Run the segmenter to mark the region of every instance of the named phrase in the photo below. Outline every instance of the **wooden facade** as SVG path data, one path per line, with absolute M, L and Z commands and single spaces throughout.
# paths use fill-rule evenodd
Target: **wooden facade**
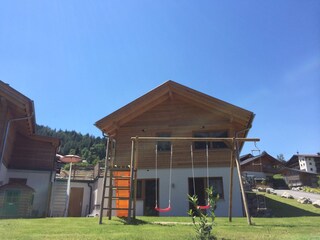
M 253 113 L 225 102 L 176 83 L 172 81 L 169 81 L 139 98 L 97 122 L 96 126 L 109 136 L 116 140 L 116 164 L 125 166 L 130 164 L 131 144 L 131 137 L 138 136 L 142 137 L 147 136 L 155 137 L 159 136 L 182 137 L 192 137 L 200 133 L 206 134 L 220 132 L 225 132 L 228 137 L 235 137 L 236 133 L 241 130 L 250 128 L 254 115 Z M 206 162 L 205 153 L 205 149 L 196 149 L 193 142 L 173 142 L 173 167 L 180 168 L 187 168 L 191 167 L 190 152 L 190 144 L 193 144 L 194 149 L 195 167 L 205 166 Z M 154 168 L 155 158 L 155 148 L 156 142 L 145 142 L 141 141 L 138 146 L 139 156 L 137 169 L 144 169 Z M 229 166 L 231 155 L 231 145 L 227 144 L 224 148 L 210 148 L 209 153 L 209 162 L 210 166 Z M 159 151 L 158 154 L 159 161 L 158 168 L 168 168 L 170 151 Z M 244 137 L 248 134 L 246 130 L 237 137 Z
M 279 173 L 282 168 L 284 167 L 284 163 L 273 157 L 264 151 L 260 154 L 256 156 L 253 156 L 242 161 L 241 162 L 241 170 L 244 172 L 261 172 L 267 174 L 271 174 L 271 175 Z
M 303 171 L 297 169 L 289 168 L 283 168 L 281 171 L 282 174 L 286 183 L 289 187 L 306 186 L 316 187 L 318 179 L 317 174 Z
M 28 98 L 23 95 L 0 80 L 0 124 L 0 137 L 1 163 L 5 165 L 8 169 L 21 169 L 44 170 L 54 170 L 55 156 L 58 147 L 60 143 L 59 139 L 41 136 L 35 134 L 35 118 L 33 102 Z

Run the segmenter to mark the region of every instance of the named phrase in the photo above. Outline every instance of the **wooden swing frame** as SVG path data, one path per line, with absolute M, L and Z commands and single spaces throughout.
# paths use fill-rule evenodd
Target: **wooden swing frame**
M 229 207 L 228 211 L 229 221 L 230 223 L 232 220 L 232 205 L 233 181 L 234 163 L 236 163 L 236 167 L 239 179 L 241 193 L 248 224 L 250 225 L 252 224 L 250 215 L 248 207 L 247 199 L 245 194 L 240 166 L 240 157 L 239 142 L 257 142 L 261 140 L 258 138 L 242 138 L 238 137 L 228 138 L 192 137 L 141 137 L 137 136 L 131 138 L 132 145 L 131 148 L 131 163 L 130 194 L 129 204 L 129 208 L 133 205 L 133 209 L 135 209 L 136 204 L 137 180 L 134 176 L 134 170 L 137 169 L 138 163 L 138 147 L 140 141 L 172 141 L 170 142 L 188 141 L 197 142 L 195 141 L 219 142 L 224 141 L 230 143 L 231 147 L 230 168 L 230 174 L 229 197 Z M 133 211 L 133 215 L 129 209 L 128 214 L 128 220 L 135 219 L 136 215 L 135 211 Z

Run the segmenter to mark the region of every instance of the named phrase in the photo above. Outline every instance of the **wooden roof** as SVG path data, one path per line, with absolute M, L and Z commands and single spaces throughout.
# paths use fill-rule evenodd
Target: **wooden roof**
M 262 153 L 256 156 L 253 156 L 242 161 L 240 162 L 241 166 L 244 165 L 248 164 L 254 161 L 266 160 L 268 159 L 268 160 L 280 165 L 284 165 L 284 163 L 277 159 L 267 153 L 268 152 L 263 151 Z
M 35 133 L 35 123 L 34 106 L 33 101 L 28 98 L 16 90 L 11 87 L 7 84 L 0 80 L 0 97 L 1 103 L 7 105 L 7 106 L 10 110 L 13 116 L 11 117 L 16 118 L 20 118 L 27 117 L 33 115 L 30 119 L 20 122 L 19 123 L 20 130 L 30 135 Z
M 15 122 L 19 132 L 24 135 L 28 136 L 34 140 L 45 142 L 50 142 L 53 146 L 57 148 L 60 144 L 60 140 L 56 138 L 37 135 L 35 133 L 35 128 L 36 122 L 35 115 L 34 102 L 30 99 L 7 84 L 0 80 L 0 98 L 1 104 L 6 105 L 12 114 L 11 118 L 22 118 L 32 116 L 32 117 L 26 120 L 19 121 Z
M 128 104 L 96 122 L 95 125 L 105 133 L 110 135 L 116 131 L 119 127 L 123 125 L 168 99 L 176 98 L 198 107 L 222 116 L 226 118 L 231 122 L 234 122 L 243 127 L 243 129 L 250 128 L 254 117 L 253 112 L 249 111 L 226 102 L 210 96 L 187 87 L 170 80 Z

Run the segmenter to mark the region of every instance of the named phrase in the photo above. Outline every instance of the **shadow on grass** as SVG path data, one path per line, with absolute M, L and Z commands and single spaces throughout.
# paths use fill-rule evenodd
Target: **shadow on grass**
M 140 225 L 149 224 L 149 222 L 138 219 L 132 219 L 129 221 L 127 217 L 118 217 L 118 220 L 116 220 L 126 225 Z
M 272 210 L 272 216 L 275 217 L 293 217 L 312 216 L 320 216 L 320 214 L 319 214 L 312 212 L 299 208 L 293 206 L 279 201 L 274 200 L 270 198 L 266 197 L 266 200 L 267 208 Z

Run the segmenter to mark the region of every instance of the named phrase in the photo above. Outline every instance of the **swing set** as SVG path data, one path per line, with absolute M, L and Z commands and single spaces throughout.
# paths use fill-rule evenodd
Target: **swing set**
M 158 201 L 158 190 L 159 186 L 157 181 L 158 177 L 158 144 L 155 144 L 155 168 L 156 186 L 155 193 L 156 191 L 155 205 L 154 209 L 159 212 L 168 212 L 172 210 L 171 204 L 172 188 L 172 175 L 173 153 L 173 142 L 186 141 L 191 141 L 190 150 L 190 154 L 194 195 L 196 191 L 194 164 L 194 154 L 192 142 L 206 142 L 205 154 L 206 156 L 206 175 L 207 186 L 209 186 L 209 151 L 208 142 L 222 142 L 220 141 L 228 142 L 231 146 L 230 173 L 229 200 L 229 221 L 232 222 L 232 203 L 233 181 L 233 177 L 234 163 L 236 163 L 242 197 L 247 218 L 248 224 L 251 224 L 251 219 L 249 213 L 248 206 L 241 175 L 239 155 L 239 142 L 253 142 L 255 143 L 261 139 L 256 138 L 241 138 L 237 137 L 231 138 L 225 138 L 181 137 L 140 137 L 136 136 L 131 138 L 132 142 L 131 155 L 131 176 L 134 176 L 133 172 L 137 169 L 138 153 L 138 147 L 140 142 L 147 141 L 157 141 L 155 142 L 167 141 L 171 141 L 170 152 L 169 183 L 168 188 L 169 193 L 168 200 L 168 206 L 165 208 L 160 208 Z M 135 209 L 136 203 L 136 195 L 137 189 L 136 178 L 131 177 L 130 182 L 130 197 L 129 202 L 129 206 L 133 205 L 133 209 Z M 205 210 L 210 208 L 209 198 L 207 200 L 207 204 L 198 206 L 199 209 Z M 133 216 L 129 210 L 128 213 L 128 220 L 135 217 L 135 211 L 133 211 Z

